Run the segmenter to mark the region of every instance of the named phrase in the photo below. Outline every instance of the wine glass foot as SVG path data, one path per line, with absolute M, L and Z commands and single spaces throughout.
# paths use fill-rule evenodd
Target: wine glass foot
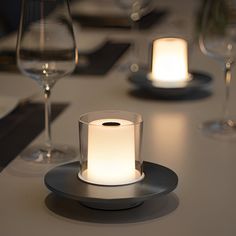
M 129 63 L 129 62 L 125 64 L 121 64 L 117 66 L 118 70 L 118 71 L 123 72 L 129 72 L 133 73 L 138 72 L 138 71 L 147 69 L 147 66 L 142 64 L 133 63 Z
M 63 163 L 66 162 L 73 160 L 77 156 L 78 152 L 77 151 L 74 147 L 67 145 L 55 145 L 50 149 L 49 149 L 44 145 L 34 145 L 36 146 L 31 146 L 25 149 L 20 155 L 21 158 L 26 161 L 43 164 Z
M 207 121 L 200 125 L 202 126 L 200 127 L 204 134 L 211 136 L 215 138 L 226 139 L 231 139 L 236 138 L 236 122 L 232 120 L 209 120 L 211 121 Z
M 129 68 L 131 72 L 138 72 L 140 69 L 140 65 L 136 63 L 132 63 Z

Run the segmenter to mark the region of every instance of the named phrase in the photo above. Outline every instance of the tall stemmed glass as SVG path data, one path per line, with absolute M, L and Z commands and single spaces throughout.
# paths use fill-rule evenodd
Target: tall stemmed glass
M 133 36 L 133 38 L 131 46 L 131 61 L 128 65 L 128 69 L 132 72 L 137 72 L 142 66 L 139 60 L 140 53 L 139 50 L 140 50 L 139 46 L 137 42 L 137 34 L 139 31 L 140 26 L 139 23 L 142 17 L 151 11 L 153 6 L 152 5 L 152 0 L 115 0 L 117 5 L 122 9 L 123 9 L 128 13 L 131 24 L 131 32 Z
M 230 119 L 229 108 L 230 89 L 232 68 L 234 64 L 235 60 L 236 34 L 236 2 L 233 0 L 205 0 L 203 5 L 204 9 L 201 22 L 201 28 L 199 40 L 201 51 L 206 55 L 218 61 L 223 66 L 224 70 L 225 94 L 225 99 L 223 105 L 222 117 L 218 119 L 214 120 L 210 120 L 203 123 L 201 128 L 206 133 L 216 137 L 228 138 L 236 135 L 236 122 Z
M 50 123 L 51 107 L 50 100 L 51 90 L 55 84 L 59 79 L 64 77 L 72 72 L 76 66 L 77 54 L 72 24 L 68 2 L 67 0 L 22 0 L 21 19 L 18 33 L 17 48 L 17 63 L 20 70 L 23 74 L 36 81 L 44 93 L 45 107 L 45 133 L 46 139 L 45 143 L 46 144 L 28 148 L 21 154 L 22 158 L 42 163 L 46 163 L 63 162 L 75 157 L 76 153 L 74 149 L 64 145 L 56 146 L 52 144 L 51 135 L 51 127 Z M 65 23 L 59 21 L 58 15 L 62 16 L 68 21 Z

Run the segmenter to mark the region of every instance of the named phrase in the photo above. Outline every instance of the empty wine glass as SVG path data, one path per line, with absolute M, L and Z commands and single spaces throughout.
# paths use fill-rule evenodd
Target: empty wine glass
M 203 6 L 203 12 L 202 16 L 199 41 L 201 50 L 204 54 L 218 61 L 223 66 L 224 70 L 225 94 L 225 100 L 223 104 L 223 109 L 221 118 L 204 122 L 201 127 L 203 131 L 207 134 L 212 135 L 216 137 L 228 138 L 236 135 L 236 122 L 230 118 L 229 109 L 230 88 L 231 78 L 231 72 L 235 61 L 236 33 L 236 2 L 233 0 L 205 0 Z
M 122 9 L 126 11 L 128 13 L 131 24 L 131 31 L 133 38 L 131 46 L 131 61 L 128 65 L 128 69 L 132 72 L 137 72 L 142 66 L 139 60 L 140 52 L 139 53 L 140 48 L 137 46 L 139 46 L 137 42 L 137 35 L 136 35 L 139 31 L 139 23 L 142 17 L 147 14 L 152 10 L 152 0 L 116 0 L 116 4 Z
M 43 91 L 44 92 L 45 106 L 45 128 L 46 140 L 44 145 L 27 148 L 21 155 L 24 159 L 42 163 L 50 163 L 67 161 L 75 157 L 76 151 L 72 148 L 66 145 L 60 145 L 56 146 L 52 144 L 51 137 L 51 127 L 50 123 L 51 107 L 50 100 L 51 90 L 57 81 L 69 74 L 73 71 L 76 65 L 77 57 L 77 53 L 74 36 L 68 1 L 66 0 L 23 0 L 22 3 L 20 24 L 18 33 L 17 44 L 17 61 L 18 67 L 23 74 L 36 81 Z M 62 16 L 68 21 L 64 23 L 58 20 L 59 19 L 58 15 Z

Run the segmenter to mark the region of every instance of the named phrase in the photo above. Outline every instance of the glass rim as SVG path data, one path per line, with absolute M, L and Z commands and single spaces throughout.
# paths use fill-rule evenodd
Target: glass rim
M 158 41 L 167 40 L 172 40 L 176 39 L 187 42 L 189 41 L 184 38 L 185 37 L 179 36 L 170 36 L 166 35 L 168 36 L 163 36 L 154 38 L 152 41 L 153 44 L 154 42 L 160 40 Z
M 85 113 L 81 115 L 79 119 L 79 123 L 84 124 L 90 126 L 101 126 L 98 124 L 91 124 L 91 122 L 87 121 L 84 120 L 86 116 L 106 113 L 117 114 L 115 113 L 120 114 L 133 115 L 133 116 L 138 119 L 135 121 L 128 118 L 117 118 L 119 119 L 123 119 L 127 120 L 131 122 L 131 124 L 123 124 L 120 126 L 124 127 L 129 126 L 133 126 L 143 124 L 143 120 L 142 116 L 138 113 L 126 111 L 118 110 L 103 110 L 99 111 L 94 111 Z M 108 117 L 107 117 L 105 118 L 97 118 L 100 119 L 113 119 Z

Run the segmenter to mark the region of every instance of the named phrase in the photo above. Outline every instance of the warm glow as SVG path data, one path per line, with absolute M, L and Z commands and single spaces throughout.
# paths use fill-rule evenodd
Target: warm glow
M 188 120 L 185 115 L 180 112 L 168 112 L 162 111 L 164 112 L 153 114 L 151 117 L 150 124 L 151 124 L 150 128 L 151 130 L 149 139 L 151 140 L 150 144 L 150 148 L 152 148 L 155 154 L 157 152 L 156 158 L 156 162 L 163 163 L 166 165 L 175 166 L 175 167 L 179 166 L 181 169 L 185 164 L 189 164 L 186 161 L 186 155 L 188 155 L 189 142 L 188 135 Z
M 119 119 L 100 119 L 94 121 L 89 124 L 88 139 L 88 157 L 87 170 L 82 174 L 85 179 L 89 182 L 106 185 L 117 185 L 130 183 L 136 181 L 134 180 L 140 177 L 139 172 L 135 170 L 135 132 L 134 128 L 133 123 L 127 120 Z M 102 125 L 106 122 L 115 122 L 121 124 L 117 126 L 106 126 Z
M 165 82 L 167 86 L 183 86 L 188 79 L 189 75 L 188 74 L 188 62 L 187 60 L 188 56 L 187 47 L 187 43 L 185 40 L 178 38 L 161 38 L 163 39 L 158 39 L 154 41 L 153 46 L 153 50 L 152 69 L 151 78 L 154 83 L 161 83 L 165 88 Z

